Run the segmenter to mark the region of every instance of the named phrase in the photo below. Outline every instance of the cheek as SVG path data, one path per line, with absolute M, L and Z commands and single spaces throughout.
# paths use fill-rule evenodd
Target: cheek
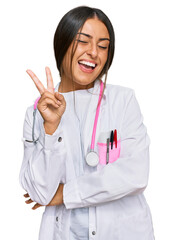
M 101 58 L 101 62 L 102 66 L 104 66 L 107 60 L 108 56 L 108 52 L 102 54 L 100 60 Z

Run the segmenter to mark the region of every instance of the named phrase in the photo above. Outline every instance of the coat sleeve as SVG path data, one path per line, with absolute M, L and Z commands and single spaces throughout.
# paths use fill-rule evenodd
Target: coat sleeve
M 126 103 L 123 109 L 123 115 L 121 127 L 121 151 L 120 156 L 115 162 L 106 165 L 99 170 L 79 177 L 76 179 L 65 184 L 63 194 L 64 203 L 67 209 L 92 206 L 119 199 L 125 196 L 137 194 L 143 192 L 147 185 L 149 172 L 149 147 L 150 141 L 145 127 L 143 123 L 143 118 L 133 90 L 130 90 L 126 97 Z
M 26 190 L 30 196 L 32 200 L 42 205 L 46 205 L 50 202 L 54 195 L 58 187 L 59 183 L 65 182 L 65 163 L 66 153 L 65 149 L 63 132 L 61 129 L 61 122 L 56 131 L 51 135 L 46 134 L 43 124 L 43 121 L 41 121 L 40 128 L 38 132 L 38 124 L 35 129 L 35 132 L 38 133 L 39 139 L 37 143 L 35 144 L 31 142 L 24 141 L 24 151 L 23 160 L 19 176 L 20 183 L 24 190 Z M 23 128 L 23 138 L 28 140 L 32 140 L 33 109 L 34 108 L 29 107 L 26 112 L 25 117 Z M 62 141 L 58 141 L 59 137 L 61 137 Z

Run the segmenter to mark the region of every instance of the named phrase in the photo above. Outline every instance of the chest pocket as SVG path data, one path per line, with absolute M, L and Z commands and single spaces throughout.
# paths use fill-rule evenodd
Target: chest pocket
M 108 132 L 101 132 L 99 136 L 97 144 L 99 157 L 99 163 L 103 165 L 105 165 L 107 162 L 107 141 L 108 137 L 110 140 L 111 131 L 106 131 Z M 116 141 L 114 139 L 113 146 L 112 150 L 111 148 L 111 141 L 109 144 L 109 162 L 107 163 L 112 163 L 116 161 L 119 157 L 120 156 L 121 142 L 120 135 L 118 131 L 117 132 L 117 136 Z

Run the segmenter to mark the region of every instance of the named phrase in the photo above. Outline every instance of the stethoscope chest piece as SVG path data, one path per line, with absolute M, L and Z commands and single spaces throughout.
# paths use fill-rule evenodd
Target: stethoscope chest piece
M 99 158 L 97 153 L 93 151 L 91 151 L 87 154 L 86 159 L 86 161 L 89 166 L 93 167 L 97 166 L 99 162 Z

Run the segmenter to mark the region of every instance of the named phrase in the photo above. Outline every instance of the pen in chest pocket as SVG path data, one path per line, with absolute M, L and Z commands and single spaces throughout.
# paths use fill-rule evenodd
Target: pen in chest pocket
M 117 130 L 115 128 L 114 135 L 115 147 L 116 149 L 117 147 Z
M 106 160 L 106 164 L 110 163 L 109 162 L 109 146 L 110 140 L 111 139 L 107 138 L 107 151 L 106 155 L 107 153 Z
M 109 145 L 111 141 L 111 149 L 113 149 L 113 139 L 114 141 L 113 131 L 111 131 L 110 138 L 107 138 L 107 151 L 106 155 L 107 153 L 106 160 L 106 164 L 110 163 L 109 162 L 109 150 L 110 146 Z
M 110 136 L 111 148 L 112 150 L 113 148 L 114 135 L 113 130 L 112 129 Z
M 111 141 L 111 152 L 113 149 L 113 144 L 115 141 L 115 148 L 117 148 L 117 132 L 116 128 L 113 132 L 113 129 L 110 134 L 110 136 L 111 137 L 107 138 L 107 144 L 106 159 L 106 164 L 110 163 L 109 162 L 109 155 L 110 143 Z

